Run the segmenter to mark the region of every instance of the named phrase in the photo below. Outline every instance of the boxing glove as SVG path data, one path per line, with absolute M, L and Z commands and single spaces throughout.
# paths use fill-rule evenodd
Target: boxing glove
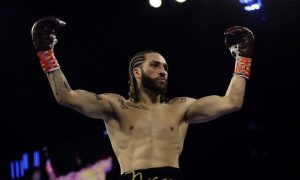
M 65 22 L 56 17 L 53 17 L 49 16 L 51 17 L 46 17 L 42 18 L 35 22 L 31 30 L 31 32 L 34 48 L 39 58 L 42 68 L 45 73 L 51 72 L 55 70 L 60 68 L 60 66 L 58 63 L 56 58 L 55 58 L 53 49 L 56 43 L 57 43 L 57 39 L 56 36 L 59 31 L 61 27 L 65 26 Z
M 225 40 L 225 44 L 226 46 L 229 50 L 231 54 L 236 60 L 234 72 L 234 75 L 236 75 L 249 79 L 251 70 L 251 66 L 252 58 L 254 54 L 254 36 L 252 32 L 247 28 L 242 26 L 235 26 L 230 28 L 229 28 L 224 32 Z

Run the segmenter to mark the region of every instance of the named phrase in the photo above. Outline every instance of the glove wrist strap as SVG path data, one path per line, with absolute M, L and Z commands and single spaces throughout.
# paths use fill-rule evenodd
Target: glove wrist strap
M 60 64 L 59 66 L 57 59 L 55 58 L 53 50 L 51 49 L 52 50 L 42 51 L 38 52 L 37 54 L 39 58 L 42 68 L 45 73 L 47 73 L 51 72 L 60 68 Z
M 251 63 L 252 59 L 251 58 L 243 57 L 240 56 L 236 58 L 235 68 L 234 71 L 234 75 L 240 76 L 243 77 L 247 79 L 249 79 L 251 70 Z

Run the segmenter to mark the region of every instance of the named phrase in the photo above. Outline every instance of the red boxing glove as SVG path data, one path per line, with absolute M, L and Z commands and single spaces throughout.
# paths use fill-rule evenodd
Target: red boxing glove
M 34 23 L 31 33 L 32 35 L 33 44 L 39 58 L 43 71 L 46 73 L 53 71 L 60 68 L 60 67 L 56 58 L 55 58 L 53 49 L 55 45 L 57 42 L 56 36 L 58 32 L 61 27 L 65 26 L 65 22 L 55 17 L 44 17 Z
M 236 60 L 234 72 L 234 75 L 236 75 L 249 79 L 250 75 L 252 58 L 254 54 L 254 36 L 253 34 L 248 28 L 240 26 L 236 26 L 229 28 L 224 32 L 225 38 L 225 43 L 226 47 L 230 50 L 231 54 Z

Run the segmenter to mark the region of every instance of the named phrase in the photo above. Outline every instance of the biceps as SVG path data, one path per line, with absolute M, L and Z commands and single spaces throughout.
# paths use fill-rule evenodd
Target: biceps
M 190 106 L 187 112 L 187 117 L 190 122 L 204 122 L 215 119 L 223 115 L 233 111 L 233 107 L 231 102 L 229 98 L 225 96 L 224 97 L 218 96 L 207 96 L 196 101 Z
M 105 116 L 111 109 L 108 100 L 107 100 L 100 95 L 82 90 L 75 90 L 70 93 L 70 97 L 68 99 L 70 100 L 64 105 L 79 112 L 87 116 L 94 118 L 104 118 L 104 114 Z

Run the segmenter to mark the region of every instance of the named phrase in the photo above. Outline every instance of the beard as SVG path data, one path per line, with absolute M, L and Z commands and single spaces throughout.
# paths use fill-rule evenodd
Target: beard
M 163 84 L 161 84 L 158 80 L 158 78 L 155 78 L 153 79 L 146 75 L 142 69 L 142 76 L 141 83 L 142 81 L 142 86 L 153 92 L 157 94 L 164 95 L 166 94 L 167 88 L 167 79 L 166 82 Z

